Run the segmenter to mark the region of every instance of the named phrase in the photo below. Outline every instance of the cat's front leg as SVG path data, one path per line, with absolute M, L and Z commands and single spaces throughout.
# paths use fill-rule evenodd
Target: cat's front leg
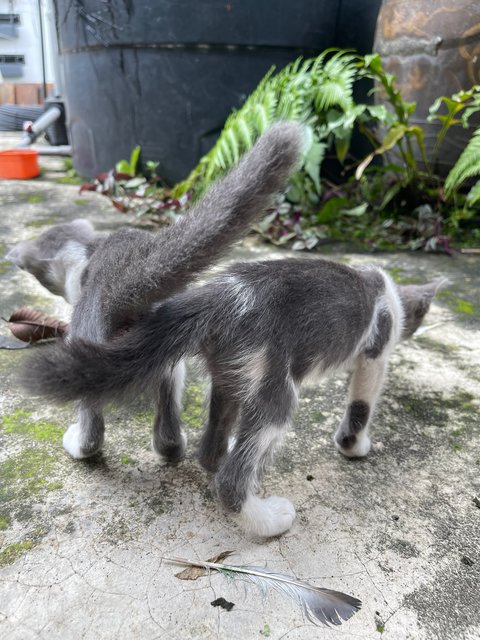
M 368 433 L 368 428 L 386 375 L 388 354 L 383 352 L 380 357 L 376 358 L 367 357 L 365 354 L 361 354 L 356 361 L 350 384 L 347 409 L 334 437 L 334 444 L 340 452 L 347 457 L 363 457 L 368 454 L 371 447 L 371 442 Z
M 81 459 L 90 457 L 101 451 L 103 446 L 105 426 L 103 415 L 101 408 L 92 407 L 81 401 L 79 408 L 77 422 L 71 424 L 63 436 L 63 447 L 74 459 Z
M 185 366 L 182 360 L 166 375 L 160 381 L 156 394 L 156 413 L 153 426 L 152 443 L 153 450 L 157 455 L 161 464 L 176 464 L 184 458 L 188 438 L 182 428 L 180 417 L 181 401 L 184 387 L 185 373 Z

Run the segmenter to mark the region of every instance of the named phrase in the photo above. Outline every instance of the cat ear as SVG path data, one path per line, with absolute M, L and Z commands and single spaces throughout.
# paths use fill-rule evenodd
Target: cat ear
M 450 285 L 451 283 L 448 278 L 444 277 L 440 277 L 429 283 L 429 286 L 434 288 L 434 292 L 433 295 L 435 295 L 440 291 Z
M 428 311 L 432 300 L 438 291 L 448 285 L 449 281 L 445 278 L 439 278 L 424 285 L 397 285 L 404 312 L 404 323 L 402 337 L 407 338 L 413 335 L 420 325 L 424 317 Z
M 31 267 L 32 263 L 51 262 L 53 258 L 46 258 L 38 256 L 38 252 L 35 245 L 32 241 L 22 241 L 16 245 L 5 255 L 5 259 L 8 260 L 21 269 L 29 271 Z
M 11 262 L 17 266 L 22 269 L 24 268 L 25 244 L 25 242 L 21 242 L 16 245 L 5 255 L 5 259 Z
M 83 218 L 79 218 L 74 220 L 71 225 L 80 231 L 88 235 L 94 235 L 95 231 L 93 226 L 89 220 Z

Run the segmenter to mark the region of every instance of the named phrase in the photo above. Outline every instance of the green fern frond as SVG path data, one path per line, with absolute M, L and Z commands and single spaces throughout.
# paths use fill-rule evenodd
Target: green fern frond
M 456 163 L 450 171 L 445 182 L 445 197 L 450 198 L 466 179 L 475 176 L 480 175 L 480 127 L 473 133 L 472 137 Z
M 315 107 L 318 112 L 327 111 L 330 107 L 338 106 L 344 111 L 350 109 L 353 103 L 353 85 L 358 73 L 357 62 L 357 58 L 350 54 L 343 54 L 343 52 L 338 52 L 332 58 L 328 59 L 323 68 L 317 70 L 316 81 L 317 79 L 317 91 L 315 97 Z
M 340 107 L 345 111 L 351 106 L 351 100 L 346 91 L 346 87 L 340 80 L 332 81 L 327 80 L 319 87 L 315 99 L 315 107 L 318 112 L 326 111 L 330 108 L 336 106 Z
M 251 128 L 246 122 L 245 119 L 238 118 L 236 124 L 235 122 L 236 133 L 242 144 L 245 149 L 250 149 L 253 145 L 253 140 Z
M 242 107 L 229 116 L 215 145 L 201 160 L 185 181 L 173 188 L 177 197 L 187 191 L 193 191 L 194 197 L 198 197 L 213 181 L 236 164 L 243 153 L 252 147 L 257 138 L 277 120 L 290 120 L 307 122 L 316 128 L 319 135 L 327 130 L 322 126 L 326 121 L 326 114 L 333 106 L 347 112 L 353 105 L 352 90 L 358 67 L 358 58 L 349 52 L 339 51 L 333 53 L 329 50 L 312 59 L 298 58 L 277 73 L 273 67 L 267 73 L 247 99 Z

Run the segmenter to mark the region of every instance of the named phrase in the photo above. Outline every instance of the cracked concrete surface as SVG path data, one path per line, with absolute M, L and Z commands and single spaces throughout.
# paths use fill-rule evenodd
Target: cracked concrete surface
M 265 492 L 289 496 L 297 508 L 297 520 L 289 533 L 266 542 L 248 539 L 219 509 L 211 493 L 208 478 L 194 458 L 202 418 L 203 380 L 192 365 L 183 418 L 189 435 L 188 459 L 176 468 L 160 468 L 149 449 L 150 407 L 140 402 L 128 409 L 114 408 L 109 413 L 104 454 L 87 462 L 71 461 L 61 447 L 61 434 L 75 414 L 72 405 L 61 409 L 24 396 L 15 385 L 15 370 L 25 352 L 0 350 L 1 389 L 0 468 L 0 637 L 10 640 L 50 639 L 237 639 L 264 638 L 296 640 L 350 638 L 473 640 L 480 637 L 480 445 L 479 441 L 480 365 L 478 258 L 395 254 L 367 256 L 345 252 L 328 256 L 353 263 L 374 262 L 388 268 L 398 281 L 424 280 L 444 273 L 452 280 L 447 291 L 435 301 L 426 323 L 430 329 L 395 350 L 387 385 L 372 428 L 374 447 L 366 460 L 346 460 L 333 450 L 332 435 L 344 408 L 346 379 L 344 375 L 304 389 L 294 426 L 268 472 L 263 485 Z M 215 574 L 190 583 L 174 578 L 178 568 L 161 560 L 165 555 L 204 560 L 227 549 L 236 550 L 236 563 L 262 564 L 323 586 L 345 591 L 363 600 L 363 609 L 341 627 L 329 629 L 308 624 L 294 604 L 271 592 L 266 599 L 257 589 Z M 61 160 L 49 158 L 44 176 L 36 181 L 0 181 L 0 245 L 2 252 L 19 240 L 32 236 L 56 221 L 87 217 L 98 227 L 111 230 L 129 222 L 99 195 L 78 193 L 78 187 L 56 183 L 64 168 Z M 1 314 L 4 318 L 18 307 L 28 305 L 67 319 L 69 306 L 40 287 L 33 278 L 0 261 Z M 248 239 L 232 256 L 249 259 L 279 254 Z M 222 596 L 236 605 L 230 612 L 210 606 L 213 600 Z

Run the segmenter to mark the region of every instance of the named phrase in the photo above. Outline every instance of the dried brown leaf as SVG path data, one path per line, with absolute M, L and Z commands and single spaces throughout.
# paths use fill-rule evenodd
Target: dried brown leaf
M 56 318 L 51 317 L 44 313 L 27 307 L 24 307 L 14 312 L 7 321 L 10 329 L 15 337 L 24 342 L 36 342 L 52 338 L 63 337 L 68 331 L 68 324 Z
M 195 580 L 201 577 L 203 577 L 209 574 L 210 570 L 203 567 L 190 566 L 175 575 L 178 579 L 183 580 Z M 234 553 L 234 551 L 224 551 L 215 556 L 207 561 L 217 563 L 221 562 Z

